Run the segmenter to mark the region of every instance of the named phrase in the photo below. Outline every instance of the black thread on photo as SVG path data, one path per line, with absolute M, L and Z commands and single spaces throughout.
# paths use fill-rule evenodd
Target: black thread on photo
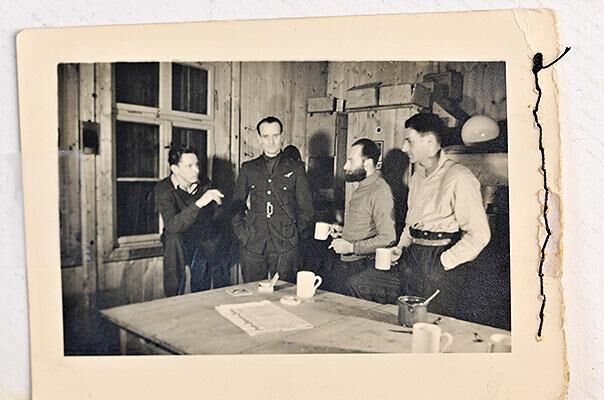
M 543 146 L 543 128 L 539 121 L 538 116 L 539 105 L 542 95 L 542 90 L 539 84 L 538 73 L 542 70 L 551 67 L 570 51 L 570 47 L 566 47 L 563 53 L 552 62 L 543 66 L 543 57 L 542 53 L 536 53 L 533 59 L 533 65 L 532 70 L 535 81 L 535 87 L 538 93 L 538 97 L 533 112 L 533 116 L 539 131 L 539 148 L 541 156 L 541 170 L 543 177 L 543 187 L 545 192 L 543 210 L 544 223 L 546 231 L 546 236 L 540 251 L 540 259 L 538 273 L 540 281 L 540 293 L 542 301 L 539 313 L 539 324 L 537 336 L 541 338 L 544 321 L 544 312 L 546 304 L 546 297 L 544 289 L 544 278 L 543 267 L 545 259 L 545 251 L 551 235 L 551 231 L 547 215 L 548 208 L 549 192 L 547 181 L 547 173 L 545 161 L 545 150 Z

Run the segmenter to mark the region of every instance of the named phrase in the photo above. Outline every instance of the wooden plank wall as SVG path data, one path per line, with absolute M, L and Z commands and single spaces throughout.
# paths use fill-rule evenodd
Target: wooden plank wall
M 81 244 L 80 184 L 79 135 L 79 73 L 78 66 L 74 64 L 62 64 L 58 66 L 59 98 L 59 200 L 60 224 L 61 264 L 65 266 L 79 265 L 82 261 Z
M 270 62 L 241 63 L 240 133 L 241 145 L 240 149 L 241 162 L 252 159 L 263 153 L 258 142 L 255 128 L 258 121 L 267 115 L 274 115 L 282 120 L 284 127 L 284 145 L 293 144 L 299 149 L 303 157 L 306 157 L 306 100 L 310 97 L 321 97 L 326 95 L 327 75 L 327 62 L 288 62 L 284 63 Z
M 112 83 L 112 67 L 110 63 L 96 63 L 95 90 L 98 99 L 96 109 L 97 118 L 100 125 L 99 154 L 96 158 L 97 168 L 97 186 L 96 190 L 98 223 L 97 230 L 97 239 L 100 255 L 104 260 L 114 250 L 114 228 L 117 222 L 113 212 L 116 201 L 113 195 L 116 191 L 113 168 L 114 160 L 112 155 L 114 146 L 113 90 Z M 99 278 L 101 285 L 105 275 L 101 272 Z
M 224 191 L 228 198 L 231 194 L 238 168 L 237 162 L 232 160 L 232 155 L 231 150 L 232 146 L 238 147 L 236 142 L 232 144 L 231 119 L 231 110 L 233 101 L 231 84 L 232 74 L 232 63 L 214 63 L 214 123 L 213 140 L 214 146 L 213 150 L 214 156 L 212 162 L 212 180 L 217 184 L 220 189 Z
M 463 89 L 463 99 L 461 103 L 461 108 L 470 115 L 477 114 L 483 114 L 489 116 L 497 121 L 502 121 L 507 119 L 505 71 L 505 62 L 487 63 L 439 63 L 438 66 L 442 71 L 453 70 L 462 73 L 464 78 Z

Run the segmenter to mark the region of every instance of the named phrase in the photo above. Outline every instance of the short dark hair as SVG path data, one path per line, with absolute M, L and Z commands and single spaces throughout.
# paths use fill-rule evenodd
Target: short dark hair
M 354 142 L 352 146 L 362 145 L 362 156 L 369 159 L 372 159 L 374 163 L 374 166 L 377 166 L 381 153 L 380 149 L 374 141 L 370 139 L 366 138 L 361 138 Z
M 282 134 L 283 130 L 283 125 L 281 121 L 276 117 L 272 116 L 267 116 L 259 121 L 256 126 L 256 129 L 259 136 L 260 134 L 260 126 L 265 123 L 278 123 L 280 127 L 280 131 Z
M 446 131 L 446 127 L 440 117 L 432 113 L 417 113 L 405 121 L 405 128 L 412 128 L 423 136 L 431 132 L 436 138 L 438 143 L 441 144 Z
M 181 159 L 183 154 L 194 154 L 199 158 L 197 151 L 194 147 L 185 144 L 180 145 L 171 145 L 168 156 L 168 161 L 169 165 L 178 165 Z

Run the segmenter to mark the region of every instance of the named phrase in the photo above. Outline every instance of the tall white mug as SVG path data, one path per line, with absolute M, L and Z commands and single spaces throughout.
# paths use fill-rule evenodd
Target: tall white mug
M 412 353 L 438 353 L 446 351 L 453 342 L 453 338 L 451 334 L 442 331 L 440 327 L 436 325 L 427 323 L 416 323 L 413 325 L 412 344 Z M 444 339 L 444 343 L 441 344 L 442 339 Z
M 500 353 L 511 352 L 511 336 L 506 334 L 494 334 L 490 336 L 490 340 L 488 346 L 488 351 L 491 353 Z
M 392 253 L 390 249 L 386 248 L 377 248 L 376 251 L 375 264 L 375 268 L 379 270 L 390 270 L 391 266 Z
M 308 299 L 313 297 L 317 288 L 321 285 L 322 279 L 320 276 L 316 275 L 311 271 L 300 271 L 297 273 L 296 288 L 296 294 L 298 298 Z
M 317 222 L 315 226 L 314 238 L 317 240 L 326 240 L 329 236 L 330 231 L 331 227 L 331 224 L 323 222 Z

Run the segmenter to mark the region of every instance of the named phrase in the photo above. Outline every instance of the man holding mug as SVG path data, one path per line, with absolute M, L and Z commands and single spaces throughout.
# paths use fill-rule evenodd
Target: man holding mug
M 344 225 L 340 232 L 339 227 L 334 226 L 332 230 L 333 241 L 330 246 L 340 258 L 333 263 L 331 275 L 325 285 L 333 291 L 344 294 L 352 295 L 349 285 L 350 279 L 362 272 L 373 268 L 373 256 L 378 248 L 391 246 L 396 240 L 393 199 L 390 187 L 384 180 L 376 167 L 381 153 L 378 146 L 371 139 L 363 138 L 353 143 L 348 153 L 347 161 L 344 166 L 346 182 L 354 182 L 357 186 L 353 192 L 344 216 Z
M 464 273 L 490 240 L 490 231 L 480 191 L 480 183 L 468 168 L 448 158 L 441 148 L 441 138 L 447 128 L 436 114 L 420 113 L 406 120 L 402 149 L 407 154 L 412 165 L 408 178 L 409 186 L 408 209 L 405 226 L 397 246 L 392 248 L 392 261 L 398 261 L 400 273 L 399 280 L 402 295 L 429 297 L 436 289 L 440 289 L 440 295 L 431 302 L 429 311 L 455 317 L 461 313 L 459 299 L 467 282 Z M 367 298 L 367 282 L 375 281 L 374 274 L 370 271 L 352 282 L 352 293 L 358 297 Z M 381 285 L 396 286 L 397 282 L 380 282 Z M 381 290 L 378 285 L 373 291 Z

